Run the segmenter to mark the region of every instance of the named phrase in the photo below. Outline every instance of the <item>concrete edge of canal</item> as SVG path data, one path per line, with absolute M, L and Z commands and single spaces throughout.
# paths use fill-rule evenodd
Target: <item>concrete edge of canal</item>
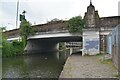
M 63 78 L 62 77 L 64 73 L 65 68 L 68 63 L 68 61 L 71 55 L 67 58 L 67 59 L 64 65 L 63 69 L 60 74 L 59 77 L 59 78 Z

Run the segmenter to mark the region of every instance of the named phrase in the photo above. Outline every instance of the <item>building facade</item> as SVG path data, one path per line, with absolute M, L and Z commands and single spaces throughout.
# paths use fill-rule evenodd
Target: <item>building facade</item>
M 96 51 L 96 54 L 99 53 L 107 52 L 107 42 L 108 44 L 107 40 L 107 36 L 111 31 L 112 33 L 112 29 L 114 29 L 119 23 L 120 25 L 120 16 L 116 16 L 104 17 L 100 17 L 97 10 L 95 10 L 95 8 L 93 4 L 92 3 L 91 1 L 90 4 L 87 8 L 87 13 L 86 11 L 83 19 L 84 21 L 83 37 L 83 50 L 84 50 L 86 51 L 86 50 L 90 53 L 88 54 L 92 54 L 94 52 L 89 50 L 93 50 Z M 90 45 L 94 44 L 95 42 L 97 47 L 97 45 L 99 45 L 98 48 L 94 49 L 96 48 L 91 46 L 91 49 L 89 46 L 89 49 L 84 48 L 87 46 L 85 45 Z M 89 37 L 89 42 L 91 43 L 88 43 L 88 40 L 86 43 L 86 39 L 87 41 Z M 97 39 L 93 38 L 93 35 L 95 38 L 95 35 Z M 91 33 L 92 33 L 92 35 L 88 34 Z M 98 43 L 96 43 L 96 40 L 97 40 Z M 83 51 L 84 54 L 86 53 Z M 97 33 L 99 34 L 96 34 Z M 87 35 L 84 35 L 85 34 Z

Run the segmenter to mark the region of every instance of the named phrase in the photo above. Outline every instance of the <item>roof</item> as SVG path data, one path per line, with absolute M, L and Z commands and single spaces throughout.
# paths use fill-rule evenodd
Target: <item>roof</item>
M 120 16 L 110 16 L 106 17 L 100 17 L 101 19 L 104 18 L 120 18 Z

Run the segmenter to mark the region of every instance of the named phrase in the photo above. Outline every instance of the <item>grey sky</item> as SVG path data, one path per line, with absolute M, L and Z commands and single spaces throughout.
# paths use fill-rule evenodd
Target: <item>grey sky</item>
M 71 18 L 71 17 L 81 15 L 83 17 L 85 12 L 87 11 L 87 6 L 89 5 L 90 1 L 91 0 L 19 0 L 20 5 L 19 6 L 19 14 L 22 13 L 23 10 L 25 10 L 27 11 L 26 16 L 27 20 L 28 20 L 33 24 L 40 24 L 45 23 L 50 20 L 56 18 L 65 20 Z M 15 27 L 16 13 L 16 8 L 17 0 L 0 0 L 0 19 L 0 26 L 7 26 L 7 29 L 12 29 L 17 27 Z M 94 5 L 96 10 L 98 10 L 100 17 L 113 16 L 118 16 L 118 3 L 120 0 L 92 0 L 93 4 Z M 18 24 L 20 23 L 19 21 Z

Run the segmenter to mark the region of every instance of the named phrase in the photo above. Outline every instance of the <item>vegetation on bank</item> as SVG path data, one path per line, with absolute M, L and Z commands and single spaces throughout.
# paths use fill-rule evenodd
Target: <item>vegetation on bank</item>
M 15 41 L 11 42 L 11 43 L 6 41 L 5 39 L 3 42 L 2 40 L 2 57 L 8 57 L 12 56 L 23 55 L 24 50 L 23 45 L 21 41 L 19 42 L 20 41 Z
M 2 55 L 2 29 L 0 27 L 0 58 Z
M 59 43 L 59 50 L 65 50 L 66 48 L 64 42 L 60 42 L 62 43 Z
M 22 41 L 19 41 L 15 40 L 11 42 L 8 42 L 6 36 L 3 32 L 4 30 L 5 32 L 5 28 L 0 28 L 0 35 L 1 33 L 0 38 L 0 48 L 2 57 L 8 57 L 18 55 L 22 55 L 24 50 L 23 48 L 23 44 Z
M 25 19 L 25 13 L 22 15 L 21 16 L 20 30 L 20 34 L 22 38 L 22 40 L 16 40 L 9 42 L 7 40 L 6 36 L 3 34 L 2 33 L 4 32 L 2 31 L 6 31 L 5 30 L 4 26 L 3 28 L 0 28 L 0 33 L 3 35 L 1 35 L 2 37 L 0 38 L 2 38 L 0 46 L 0 48 L 2 51 L 2 57 L 8 57 L 12 56 L 23 55 L 24 53 L 24 49 L 27 43 L 27 37 L 35 33 L 35 32 L 32 27 L 30 23 L 28 23 L 30 22 Z

